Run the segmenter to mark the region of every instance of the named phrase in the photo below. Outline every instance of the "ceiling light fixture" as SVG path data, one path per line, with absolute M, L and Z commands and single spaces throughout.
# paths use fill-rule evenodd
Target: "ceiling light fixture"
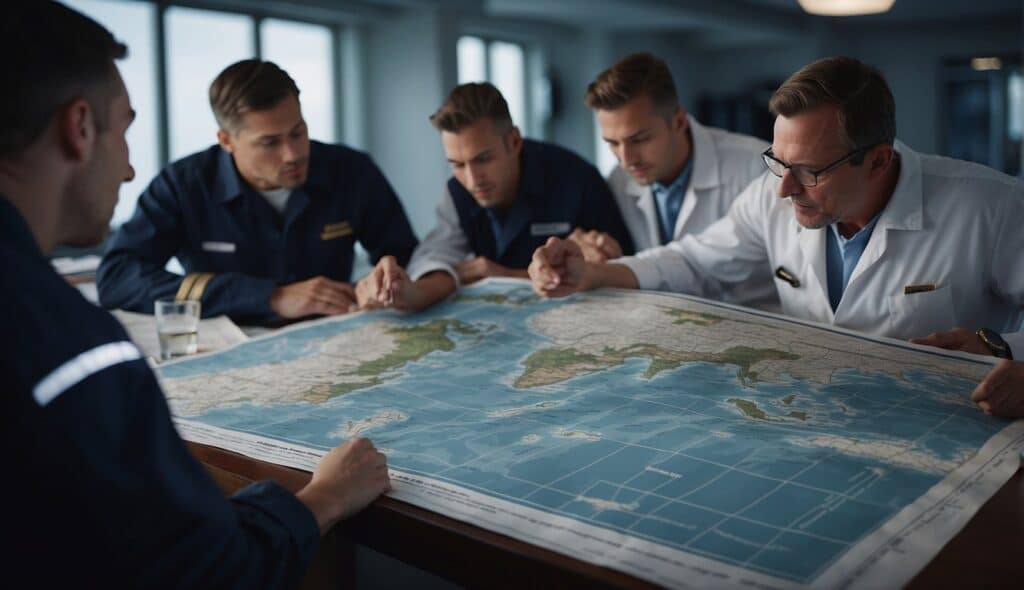
M 888 12 L 896 0 L 797 0 L 801 7 L 807 12 L 811 14 L 827 16 L 847 16 L 873 14 Z

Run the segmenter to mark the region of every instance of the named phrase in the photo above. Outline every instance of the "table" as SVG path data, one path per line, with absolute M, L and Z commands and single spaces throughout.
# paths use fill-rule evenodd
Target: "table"
M 359 515 L 340 524 L 334 532 L 342 538 L 364 546 L 464 586 L 498 588 L 547 587 L 570 588 L 654 588 L 652 584 L 620 572 L 597 566 L 383 496 Z M 1020 587 L 1024 576 L 1024 471 L 1020 469 L 981 509 L 974 517 L 906 587 L 914 589 L 945 587 Z M 190 449 L 226 492 L 233 491 L 254 480 L 273 479 L 295 492 L 309 481 L 309 473 L 252 459 L 236 453 L 197 443 L 188 443 Z M 345 567 L 335 567 L 325 584 L 333 588 L 355 583 Z M 331 539 L 326 547 L 339 547 L 338 561 L 348 564 L 354 563 L 343 544 Z

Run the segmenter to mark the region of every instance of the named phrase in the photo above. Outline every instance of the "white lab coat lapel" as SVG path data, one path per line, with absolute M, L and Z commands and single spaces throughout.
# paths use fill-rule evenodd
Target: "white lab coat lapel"
M 865 249 L 852 273 L 841 302 L 836 311 L 836 322 L 843 322 L 845 317 L 845 309 L 851 308 L 850 304 L 842 305 L 847 301 L 855 301 L 862 297 L 879 297 L 879 293 L 869 293 L 865 292 L 868 281 L 864 276 L 884 255 L 888 246 L 889 230 L 921 230 L 923 222 L 923 194 L 920 161 L 916 154 L 905 149 L 904 145 L 897 141 L 896 148 L 900 156 L 900 170 L 899 177 L 892 196 L 882 212 Z
M 650 186 L 642 186 L 630 177 L 626 185 L 626 191 L 633 199 L 633 203 L 642 215 L 646 222 L 645 226 L 648 242 L 644 244 L 635 244 L 637 251 L 661 245 L 661 239 L 659 230 L 660 226 L 659 216 L 652 190 Z
M 708 130 L 692 117 L 687 115 L 692 143 L 691 158 L 691 176 L 685 194 L 681 209 L 674 227 L 673 239 L 679 240 L 688 232 L 687 226 L 700 199 L 706 191 L 718 189 L 721 183 L 719 173 L 720 166 L 715 146 Z
M 799 244 L 803 255 L 805 268 L 809 267 L 810 273 L 798 271 L 802 277 L 810 276 L 811 280 L 801 288 L 817 291 L 809 301 L 813 301 L 818 309 L 809 309 L 811 317 L 827 318 L 830 322 L 835 318 L 829 302 L 827 282 L 826 259 L 826 234 L 827 228 L 813 230 L 801 227 L 793 218 L 792 223 L 797 226 Z

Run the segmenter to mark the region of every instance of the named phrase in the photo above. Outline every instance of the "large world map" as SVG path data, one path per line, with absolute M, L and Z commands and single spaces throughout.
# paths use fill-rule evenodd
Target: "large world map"
M 968 400 L 971 389 L 992 366 L 983 361 L 811 325 L 750 310 L 662 293 L 598 291 L 556 301 L 536 298 L 525 281 L 493 280 L 460 291 L 456 297 L 421 314 L 378 312 L 306 323 L 217 353 L 168 364 L 157 371 L 183 436 L 308 470 L 319 455 L 349 437 L 368 436 L 389 455 L 397 497 L 541 545 L 670 586 L 731 586 L 753 584 L 768 587 L 897 585 L 910 579 L 1015 470 L 1023 426 L 987 417 Z

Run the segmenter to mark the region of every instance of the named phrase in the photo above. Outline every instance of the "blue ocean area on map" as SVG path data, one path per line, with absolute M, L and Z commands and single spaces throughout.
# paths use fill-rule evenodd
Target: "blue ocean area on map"
M 961 392 L 964 399 L 974 386 L 968 379 L 922 371 L 898 375 L 838 369 L 828 382 L 816 383 L 788 375 L 752 384 L 734 363 L 688 362 L 646 376 L 652 360 L 639 355 L 556 382 L 526 387 L 517 384 L 529 356 L 551 343 L 530 324 L 536 314 L 567 303 L 535 299 L 526 287 L 498 283 L 465 289 L 461 298 L 416 315 L 382 312 L 282 332 L 221 353 L 163 367 L 162 378 L 171 381 L 220 371 L 292 361 L 317 354 L 321 340 L 376 322 L 413 327 L 438 319 L 457 320 L 475 330 L 446 329 L 454 349 L 433 352 L 384 373 L 381 382 L 316 403 L 232 404 L 182 418 L 325 450 L 341 442 L 344 428 L 389 412 L 400 416 L 359 432 L 387 452 L 392 469 L 429 477 L 705 557 L 801 583 L 810 583 L 849 548 L 926 492 L 1005 426 L 952 395 L 935 395 L 934 391 Z

